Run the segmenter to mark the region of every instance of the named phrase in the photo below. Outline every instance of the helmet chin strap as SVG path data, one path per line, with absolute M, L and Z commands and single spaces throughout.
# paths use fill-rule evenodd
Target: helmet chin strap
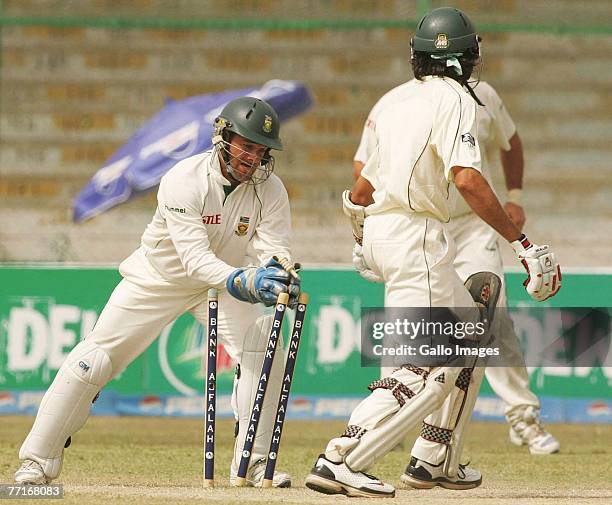
M 472 88 L 467 81 L 462 85 L 467 89 L 468 92 L 476 102 L 477 104 L 481 106 L 485 106 L 480 100 Z
M 480 81 L 480 75 L 482 68 L 483 63 L 482 48 L 482 38 L 479 36 L 477 36 L 477 47 L 479 62 L 474 68 L 472 74 L 476 69 L 478 77 L 475 86 L 477 86 Z M 480 100 L 477 96 L 474 90 L 467 79 L 464 85 L 467 90 L 474 100 L 481 106 L 485 106 Z
M 471 75 L 474 75 L 474 71 L 476 71 L 477 77 L 474 88 L 479 84 L 480 80 L 480 76 L 482 69 L 483 62 L 482 55 L 481 42 L 482 38 L 478 37 L 478 55 L 479 61 L 474 67 Z M 476 94 L 473 88 L 470 84 L 469 80 L 465 80 L 464 86 L 475 101 L 481 106 L 485 106 L 480 100 Z

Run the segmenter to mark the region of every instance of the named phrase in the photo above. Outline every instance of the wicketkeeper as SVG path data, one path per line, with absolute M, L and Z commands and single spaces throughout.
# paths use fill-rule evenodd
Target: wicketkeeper
M 140 247 L 119 266 L 123 278 L 112 294 L 91 333 L 71 351 L 43 398 L 35 421 L 18 454 L 22 464 L 14 476 L 17 483 L 43 484 L 57 478 L 61 470 L 65 449 L 70 445 L 71 437 L 84 425 L 91 408 L 105 384 L 119 374 L 157 338 L 163 328 L 188 310 L 201 322 L 206 322 L 207 289 L 219 289 L 219 338 L 238 366 L 232 401 L 239 427 L 230 476 L 233 485 L 272 318 L 262 315 L 262 307 L 274 304 L 279 293 L 290 293 L 290 305 L 295 304 L 300 284 L 271 258 L 276 255 L 290 259 L 291 222 L 288 195 L 279 178 L 273 174 L 274 162 L 271 150 L 282 150 L 278 116 L 269 104 L 257 98 L 241 97 L 226 104 L 214 125 L 213 149 L 178 162 L 161 180 L 156 213 L 143 234 Z M 275 360 L 247 475 L 247 484 L 261 486 L 283 369 L 282 360 Z M 286 487 L 291 485 L 290 475 L 278 471 L 274 476 L 273 486 Z

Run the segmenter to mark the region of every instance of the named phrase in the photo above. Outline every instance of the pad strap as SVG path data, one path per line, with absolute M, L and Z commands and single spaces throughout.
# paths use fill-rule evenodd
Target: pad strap
M 450 445 L 453 431 L 452 430 L 439 427 L 423 422 L 420 435 L 424 439 L 432 442 Z
M 359 439 L 367 432 L 367 429 L 361 427 L 357 425 L 348 425 L 341 437 L 345 437 Z
M 401 366 L 401 368 L 406 369 L 418 375 L 422 376 L 425 380 L 427 379 L 429 375 L 429 371 L 426 370 L 422 368 L 409 364 L 405 364 Z
M 401 407 L 405 405 L 406 400 L 411 398 L 416 394 L 404 384 L 395 378 L 387 377 L 373 382 L 368 387 L 369 391 L 373 391 L 376 389 L 386 389 L 391 391 Z
M 472 375 L 472 368 L 463 368 L 459 374 L 456 380 L 455 385 L 457 387 L 466 393 L 467 393 L 470 383 Z

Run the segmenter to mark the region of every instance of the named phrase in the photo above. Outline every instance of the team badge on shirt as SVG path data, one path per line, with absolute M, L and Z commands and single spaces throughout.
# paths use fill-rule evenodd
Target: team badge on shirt
M 246 235 L 249 226 L 250 218 L 246 216 L 241 216 L 238 223 L 236 228 L 235 233 L 238 236 L 242 236 Z
M 439 33 L 434 43 L 434 46 L 438 49 L 446 49 L 449 47 L 449 43 L 447 34 L 443 33 Z
M 264 121 L 263 123 L 263 127 L 262 127 L 264 132 L 269 133 L 272 131 L 272 117 L 268 115 L 265 115 Z
M 462 134 L 461 138 L 462 142 L 468 143 L 471 147 L 475 147 L 475 140 L 473 136 L 469 133 L 464 133 L 466 134 Z

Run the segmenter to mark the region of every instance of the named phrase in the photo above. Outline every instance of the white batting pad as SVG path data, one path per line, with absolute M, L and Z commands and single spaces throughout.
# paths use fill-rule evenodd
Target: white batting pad
M 239 424 L 239 430 L 235 445 L 234 457 L 232 461 L 232 473 L 237 473 L 251 413 L 257 390 L 273 317 L 272 315 L 260 316 L 247 331 L 245 336 L 240 365 L 240 377 L 235 385 L 232 403 L 237 413 Z M 268 383 L 250 461 L 251 466 L 259 459 L 267 457 L 268 450 L 274 425 L 277 404 L 282 383 L 282 377 L 284 369 L 284 357 L 283 339 L 279 338 L 271 373 L 268 379 Z
M 70 353 L 43 398 L 32 429 L 20 449 L 19 456 L 20 460 L 29 459 L 34 460 L 41 465 L 46 476 L 51 479 L 55 478 L 60 474 L 64 445 L 69 437 L 82 428 L 89 414 L 93 400 L 100 390 L 111 377 L 112 369 L 110 358 L 97 344 L 82 340 Z
M 425 416 L 440 406 L 452 388 L 451 384 L 460 372 L 460 368 L 445 367 L 436 369 L 426 377 L 406 368 L 400 368 L 377 384 L 385 386 L 374 389 L 370 396 L 360 403 L 351 416 L 346 435 L 360 441 L 346 456 L 343 461 L 354 471 L 366 471 L 376 462 L 396 446 L 405 436 L 407 432 L 423 420 Z M 449 380 L 444 382 L 436 380 L 443 372 Z M 347 445 L 339 442 L 336 445 Z
M 417 439 L 412 450 L 411 455 L 434 465 L 445 462 L 444 470 L 447 476 L 453 478 L 457 476 L 459 462 L 464 446 L 466 427 L 469 422 L 478 394 L 483 377 L 485 368 L 481 366 L 474 368 L 471 372 L 461 371 L 455 382 L 455 386 L 440 408 L 436 410 L 425 418 L 421 434 Z M 449 439 L 447 444 L 428 439 L 427 433 L 439 429 L 444 433 L 448 433 Z

